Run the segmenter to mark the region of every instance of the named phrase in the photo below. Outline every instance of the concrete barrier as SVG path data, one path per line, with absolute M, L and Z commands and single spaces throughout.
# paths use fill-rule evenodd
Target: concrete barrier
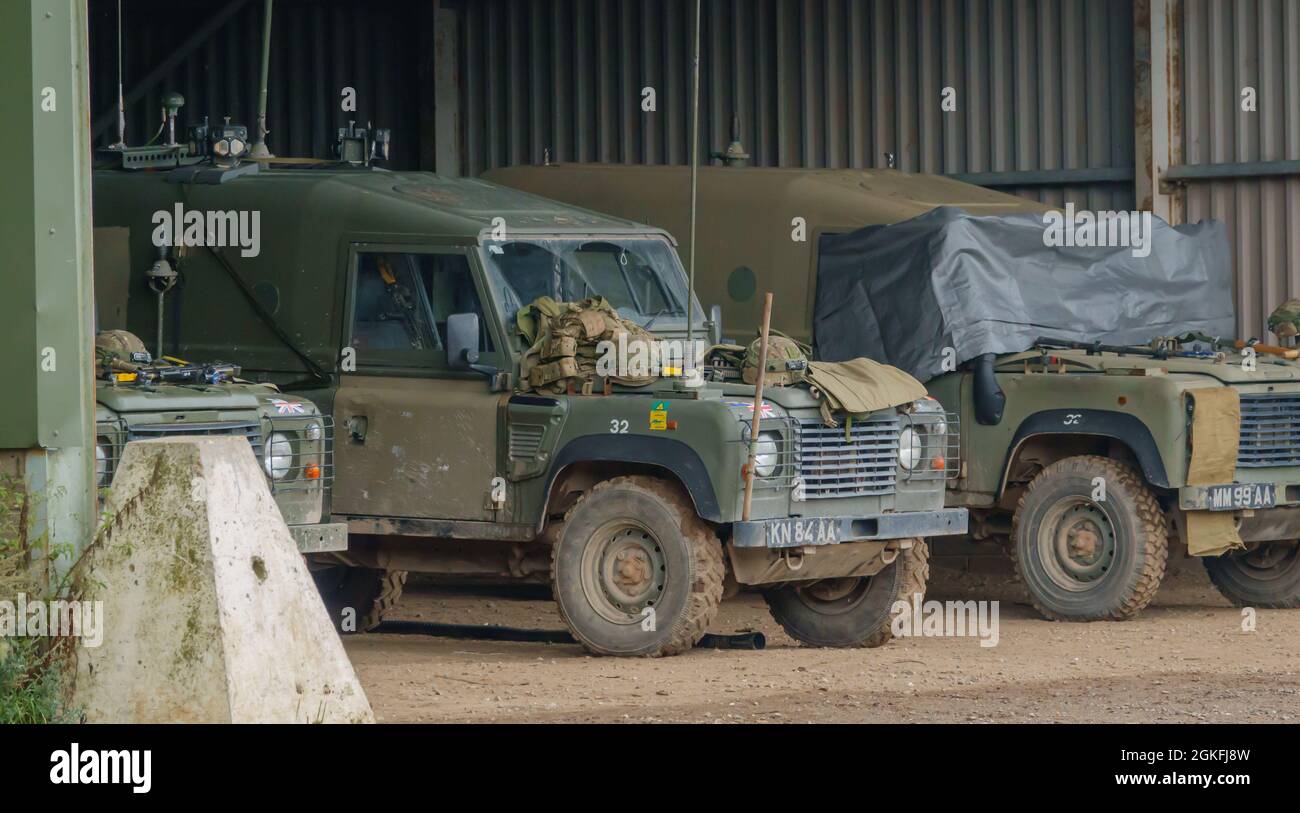
M 83 566 L 91 598 L 104 600 L 104 638 L 100 647 L 79 647 L 74 700 L 93 722 L 373 722 L 372 711 L 296 546 L 279 513 L 247 439 L 231 437 L 156 439 L 126 445 L 107 505 L 108 524 Z

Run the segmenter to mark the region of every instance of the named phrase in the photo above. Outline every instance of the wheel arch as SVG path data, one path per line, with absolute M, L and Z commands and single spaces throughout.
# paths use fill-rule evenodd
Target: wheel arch
M 1119 443 L 1131 453 L 1148 485 L 1166 489 L 1170 487 L 1166 470 L 1157 445 L 1148 427 L 1138 418 L 1129 414 L 1105 410 L 1081 409 L 1060 409 L 1037 412 L 1023 420 L 1017 429 L 1002 465 L 997 494 L 999 499 L 1005 494 L 1015 465 L 1034 442 L 1047 439 L 1076 438 L 1092 442 L 1111 441 Z M 1049 462 L 1072 456 L 1076 453 L 1066 444 L 1063 451 Z
M 698 517 L 713 522 L 723 522 L 722 513 L 708 469 L 694 449 L 680 441 L 631 435 L 621 436 L 589 435 L 573 439 L 559 450 L 548 471 L 545 492 L 545 507 L 539 520 L 543 525 L 564 495 L 556 494 L 556 485 L 575 475 L 602 476 L 612 465 L 619 464 L 619 474 L 640 472 L 663 477 L 676 483 L 690 499 Z

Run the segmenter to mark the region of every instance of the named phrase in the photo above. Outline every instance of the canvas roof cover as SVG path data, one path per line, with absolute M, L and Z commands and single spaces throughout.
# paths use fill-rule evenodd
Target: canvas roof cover
M 941 207 L 907 221 L 822 237 L 813 328 L 818 358 L 834 362 L 862 356 L 899 367 L 924 382 L 944 372 L 945 348 L 953 348 L 957 364 L 987 353 L 1010 353 L 1028 350 L 1039 336 L 1116 344 L 1148 344 L 1154 337 L 1198 331 L 1211 336 L 1233 337 L 1235 328 L 1226 228 L 1216 221 L 1173 227 L 1152 216 L 1149 256 L 1137 257 L 1132 247 L 1051 247 L 1045 244 L 1045 216 L 1033 213 L 975 216 L 955 207 Z

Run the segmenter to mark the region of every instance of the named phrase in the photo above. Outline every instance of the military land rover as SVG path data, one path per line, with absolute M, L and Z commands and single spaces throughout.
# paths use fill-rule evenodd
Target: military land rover
M 1048 341 L 1017 352 L 985 355 L 925 381 L 933 394 L 961 420 L 961 470 L 950 484 L 948 504 L 971 509 L 971 540 L 998 540 L 1014 556 L 1016 568 L 1038 609 L 1048 618 L 1079 621 L 1129 618 L 1148 604 L 1163 579 L 1170 542 L 1200 557 L 1221 594 L 1241 606 L 1300 607 L 1300 367 L 1293 361 L 1227 346 L 1149 344 L 1162 329 L 1152 325 L 1151 334 L 1133 347 L 1070 347 Z M 756 322 L 755 290 L 778 289 L 777 313 L 801 339 L 815 340 L 818 291 L 828 240 L 869 226 L 901 223 L 946 205 L 983 216 L 1047 211 L 1037 203 L 946 179 L 891 171 L 807 170 L 711 167 L 700 170 L 700 292 L 727 304 L 730 331 L 748 333 Z M 687 227 L 688 169 L 605 165 L 514 166 L 485 174 L 494 182 L 651 223 L 680 235 Z M 1121 309 L 1123 292 L 1114 289 L 1109 307 Z
M 875 409 L 827 423 L 821 398 L 806 386 L 772 387 L 755 412 L 755 387 L 669 366 L 635 386 L 608 375 L 578 383 L 574 377 L 521 376 L 521 363 L 536 349 L 527 316 L 550 307 L 600 312 L 596 336 L 612 337 L 619 321 L 652 331 L 659 341 L 685 338 L 689 313 L 700 339 L 708 326 L 666 232 L 474 180 L 375 170 L 362 162 L 305 167 L 247 164 L 209 184 L 196 172 L 103 170 L 94 179 L 96 225 L 129 228 L 132 260 L 137 267 L 157 255 L 151 218 L 159 211 L 259 211 L 262 247 L 255 257 L 219 247 L 171 252 L 185 283 L 166 303 L 171 345 L 181 357 L 238 356 L 247 375 L 310 398 L 333 416 L 338 434 L 329 515 L 350 529 L 349 549 L 311 557 L 328 607 L 358 609 L 361 627 L 373 627 L 392 603 L 407 571 L 548 579 L 569 630 L 593 653 L 661 656 L 686 650 L 703 635 L 724 594 L 724 583 L 761 587 L 774 616 L 797 640 L 818 646 L 878 645 L 890 639 L 895 602 L 921 594 L 927 571 L 926 537 L 965 532 L 967 511 L 943 506 L 944 478 L 955 469 L 956 420 L 919 389 L 902 401 L 882 388 Z M 749 433 L 759 418 L 751 514 L 742 516 Z M 129 322 L 144 329 L 157 317 L 138 278 Z
M 138 337 L 124 330 L 129 278 L 133 269 L 128 258 L 125 229 L 101 228 L 94 231 L 96 275 L 95 314 L 100 332 L 96 340 L 96 485 L 101 491 L 111 486 L 122 451 L 128 442 L 161 437 L 227 435 L 246 437 L 265 473 L 270 490 L 300 550 L 317 552 L 346 548 L 346 525 L 322 521 L 332 470 L 332 422 L 310 400 L 241 379 L 236 364 L 189 363 L 181 359 L 155 358 Z

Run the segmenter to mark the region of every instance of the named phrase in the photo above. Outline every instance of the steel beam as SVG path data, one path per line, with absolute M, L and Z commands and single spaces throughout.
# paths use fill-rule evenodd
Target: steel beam
M 1167 183 L 1177 183 L 1191 181 L 1293 176 L 1300 175 L 1300 160 L 1280 160 L 1276 161 L 1229 163 L 1193 164 L 1170 166 L 1161 175 L 1161 180 Z
M 6 46 L 0 50 L 0 105 L 6 112 L 6 125 L 0 129 L 0 176 L 6 179 L 0 199 L 0 243 L 5 251 L 4 296 L 0 298 L 0 321 L 5 327 L 8 348 L 0 357 L 0 377 L 6 389 L 0 401 L 0 469 L 21 479 L 33 512 L 27 528 L 28 542 L 80 547 L 94 527 L 92 329 L 93 288 L 91 270 L 90 145 L 86 125 L 88 102 L 87 10 L 84 0 L 33 0 L 0 3 L 0 30 L 5 31 Z

